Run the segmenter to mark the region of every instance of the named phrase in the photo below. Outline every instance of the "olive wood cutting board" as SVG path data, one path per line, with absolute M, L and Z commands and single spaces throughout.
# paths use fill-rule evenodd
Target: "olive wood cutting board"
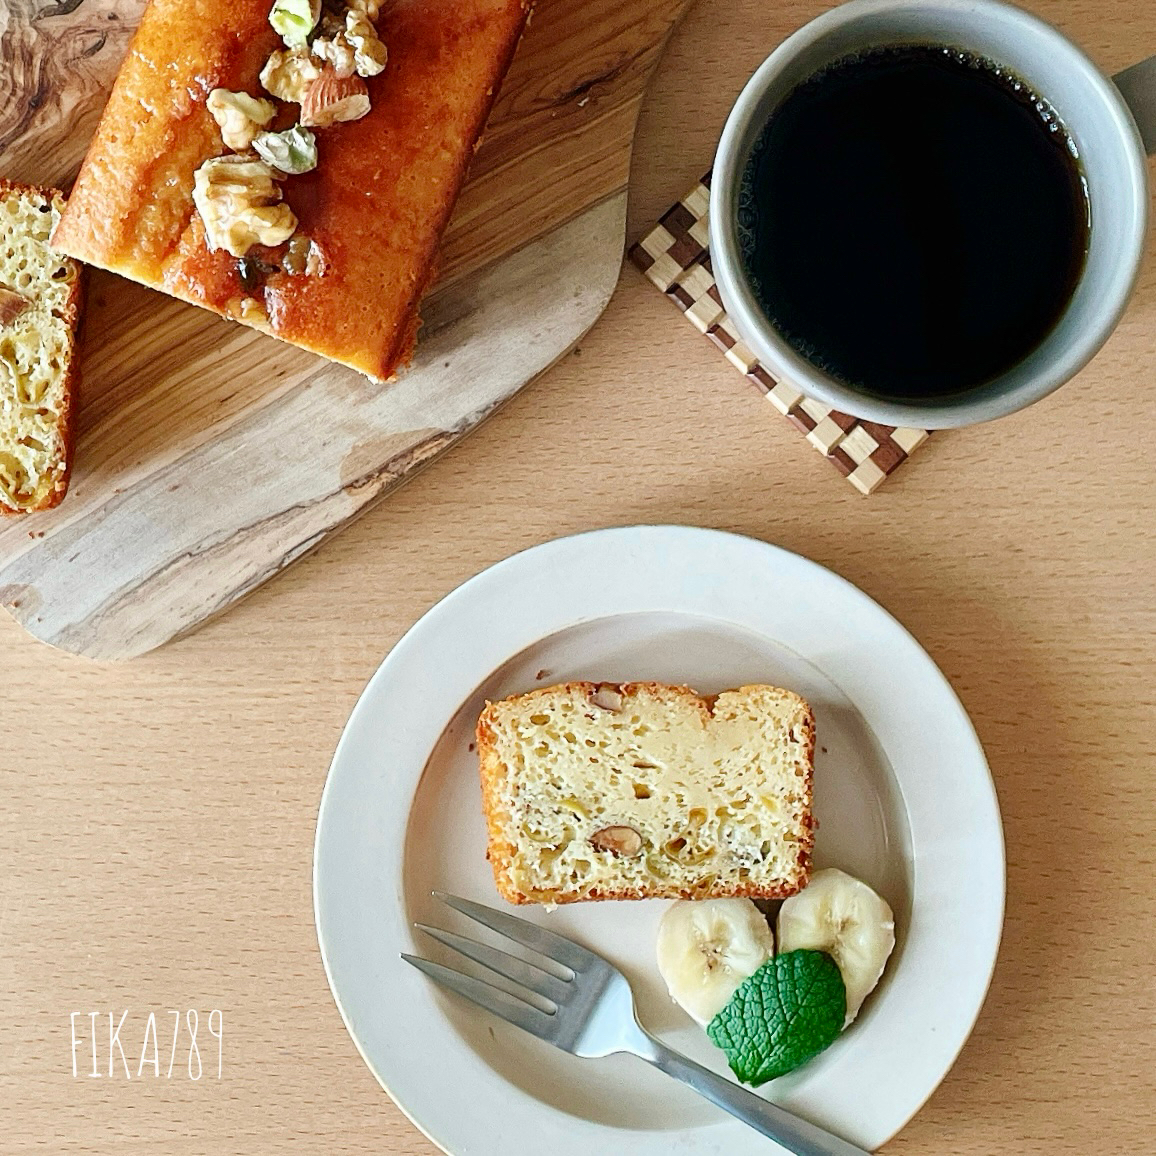
M 0 601 L 36 638 L 96 659 L 123 659 L 144 653 L 217 614 L 319 543 L 428 463 L 574 346 L 605 308 L 618 279 L 624 250 L 626 189 L 634 130 L 645 87 L 669 33 L 691 0 L 540 0 L 501 92 L 443 243 L 439 278 L 423 307 L 424 324 L 414 365 L 394 383 L 383 386 L 279 341 L 99 270 L 90 270 L 75 467 L 69 496 L 56 511 L 0 522 Z M 0 0 L 0 175 L 30 183 L 68 184 L 74 176 L 144 4 L 139 0 Z

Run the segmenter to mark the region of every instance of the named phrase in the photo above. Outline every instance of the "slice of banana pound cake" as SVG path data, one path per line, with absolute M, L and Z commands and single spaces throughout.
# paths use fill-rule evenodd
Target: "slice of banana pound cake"
M 509 902 L 554 904 L 595 899 L 746 897 L 782 899 L 806 885 L 813 845 L 812 792 L 815 721 L 809 705 L 795 693 L 765 685 L 746 686 L 706 698 L 687 688 L 650 683 L 613 684 L 574 681 L 487 704 L 477 726 L 484 810 L 489 834 L 488 855 L 499 891 Z
M 71 465 L 74 400 L 78 378 L 76 339 L 82 302 L 82 271 L 78 262 L 51 251 L 48 239 L 65 206 L 59 190 L 26 186 L 0 179 L 0 515 L 21 514 L 53 507 L 61 501 L 67 489 Z

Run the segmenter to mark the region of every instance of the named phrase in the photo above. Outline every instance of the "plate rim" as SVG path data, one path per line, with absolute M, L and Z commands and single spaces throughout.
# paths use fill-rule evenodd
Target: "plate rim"
M 323 875 L 326 864 L 325 839 L 338 776 L 375 697 L 396 668 L 404 665 L 413 647 L 489 587 L 502 585 L 528 566 L 530 571 L 561 559 L 573 563 L 575 554 L 614 560 L 617 546 L 619 565 L 628 553 L 677 555 L 680 549 L 701 559 L 736 551 L 758 558 L 770 572 L 800 570 L 852 602 L 908 649 L 908 656 L 919 660 L 970 747 L 977 809 L 985 823 L 982 835 L 987 844 L 985 924 L 972 941 L 984 943 L 981 967 L 960 977 L 971 986 L 964 1013 L 956 1018 L 957 1039 L 940 1055 L 937 1074 L 882 1128 L 860 1134 L 856 1139 L 871 1149 L 882 1145 L 905 1125 L 941 1083 L 970 1036 L 986 997 L 998 956 L 1006 899 L 1006 850 L 995 785 L 975 727 L 951 685 L 923 647 L 891 613 L 848 580 L 804 556 L 756 538 L 724 531 L 677 524 L 649 524 L 596 529 L 548 540 L 501 559 L 457 586 L 426 611 L 386 654 L 357 699 L 335 749 L 320 800 L 314 845 L 312 884 L 315 929 L 326 978 L 341 1018 L 365 1064 L 402 1112 L 428 1138 L 447 1154 L 478 1150 L 468 1140 L 463 1147 L 405 1101 L 412 1098 L 394 1089 L 397 1083 L 367 1051 L 341 996 L 324 921 Z M 402 847 L 393 857 L 399 869 L 393 874 L 400 889 L 404 873 L 404 833 L 421 778 L 437 740 L 469 693 L 504 663 L 542 639 L 591 619 L 656 610 L 704 616 L 701 609 L 655 605 L 584 615 L 564 615 L 535 638 L 512 641 L 499 660 L 473 681 L 470 689 L 438 723 L 436 736 L 414 761 L 418 772 L 396 784 L 401 806 Z M 589 1151 L 590 1136 L 630 1138 L 633 1151 L 641 1152 L 644 1133 L 571 1116 L 503 1079 L 477 1054 L 473 1056 L 509 1093 L 513 1100 L 544 1116 L 565 1120 L 581 1151 Z M 829 669 L 821 672 L 851 699 L 870 727 L 871 719 L 858 700 Z M 918 856 L 912 831 L 913 925 L 918 891 Z M 717 620 L 765 634 L 744 621 L 714 614 Z M 812 1103 L 812 1114 L 822 1114 L 830 1105 Z M 404 892 L 397 891 L 394 905 L 405 909 Z M 792 1105 L 808 1110 L 805 1094 Z M 906 807 L 907 796 L 896 772 L 896 780 Z M 860 1097 L 863 1106 L 879 1099 L 877 1089 L 870 1100 Z M 654 1132 L 668 1145 L 672 1133 Z M 699 1128 L 704 1138 L 718 1129 Z

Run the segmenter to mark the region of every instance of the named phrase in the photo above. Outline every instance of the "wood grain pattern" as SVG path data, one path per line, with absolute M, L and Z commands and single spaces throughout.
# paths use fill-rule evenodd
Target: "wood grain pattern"
M 890 1145 L 885 1156 L 1104 1156 L 1151 1152 L 1156 1128 L 1156 1003 L 1150 930 L 1156 917 L 1156 585 L 1156 542 L 1151 529 L 1156 460 L 1144 444 L 1156 418 L 1156 235 L 1133 300 L 1117 334 L 1077 380 L 1026 413 L 933 440 L 870 501 L 857 496 L 639 275 L 627 269 L 605 314 L 578 347 L 462 444 L 314 554 L 197 633 L 127 664 L 94 664 L 40 645 L 0 614 L 0 650 L 10 702 L 0 756 L 0 1150 L 6 1156 L 258 1155 L 436 1156 L 436 1151 L 381 1091 L 343 1028 L 319 962 L 311 907 L 311 862 L 318 798 L 340 730 L 372 670 L 416 618 L 463 580 L 510 553 L 563 533 L 642 521 L 685 521 L 753 534 L 831 565 L 901 618 L 946 673 L 973 718 L 995 775 L 1008 840 L 1008 912 L 999 964 L 976 1030 L 942 1087 Z M 634 153 L 628 235 L 635 239 L 706 168 L 728 107 L 748 74 L 782 37 L 825 7 L 819 0 L 699 0 L 673 37 L 644 103 Z M 223 1079 L 135 1079 L 145 1014 L 195 1006 L 225 1010 Z M 1156 48 L 1156 7 L 1131 0 L 1027 0 L 1112 72 Z M 134 1079 L 72 1079 L 68 1012 L 130 1010 L 123 1033 Z
M 0 92 L 0 164 L 5 174 L 34 184 L 63 185 L 70 181 L 79 165 L 108 92 L 144 6 L 144 0 L 57 0 L 48 4 L 31 0 L 7 0 L 0 8 L 0 74 L 5 82 Z
M 580 4 L 551 0 L 538 5 L 503 88 L 443 243 L 439 283 L 452 281 L 529 237 L 538 236 L 583 208 L 626 188 L 633 135 L 641 97 L 673 24 L 689 0 L 636 0 L 617 4 L 597 0 Z
M 619 272 L 616 244 L 624 234 L 625 198 L 619 195 L 442 293 L 431 305 L 413 369 L 392 386 L 384 387 L 336 366 L 283 376 L 274 401 L 256 408 L 191 393 L 187 415 L 166 401 L 139 405 L 130 428 L 142 437 L 126 443 L 122 421 L 96 423 L 67 513 L 44 538 L 29 538 L 23 523 L 0 528 L 5 563 L 0 571 L 0 598 L 32 632 L 67 650 L 104 660 L 141 654 L 220 611 L 311 548 L 442 451 L 550 364 L 591 326 L 610 297 Z M 206 404 L 213 420 L 200 439 L 175 456 L 154 418 L 160 406 L 191 424 Z M 214 355 L 234 373 L 237 359 L 269 343 L 260 337 Z M 192 372 L 213 380 L 202 362 Z M 235 385 L 226 372 L 217 379 Z
M 83 350 L 84 382 L 73 490 L 59 512 L 0 528 L 0 600 L 37 638 L 104 660 L 131 657 L 191 629 L 288 565 L 468 431 L 581 338 L 606 305 L 617 278 L 624 239 L 624 199 L 634 127 L 646 82 L 673 24 L 690 0 L 594 0 L 582 5 L 543 0 L 517 54 L 444 242 L 438 282 L 427 301 L 420 356 L 398 385 L 382 391 L 316 357 L 103 273 L 94 273 Z M 28 9 L 10 5 L 8 42 L 21 65 L 6 103 L 13 127 L 0 142 L 0 168 L 36 180 L 58 175 L 57 156 L 30 151 L 40 140 L 53 145 L 67 131 L 83 137 L 112 73 L 91 69 L 57 75 L 51 69 L 101 20 L 127 30 L 139 8 L 102 9 L 60 28 Z M 48 102 L 36 94 L 55 85 L 72 84 Z M 76 20 L 93 0 L 85 0 L 68 14 Z M 495 337 L 484 326 L 499 322 L 508 329 Z

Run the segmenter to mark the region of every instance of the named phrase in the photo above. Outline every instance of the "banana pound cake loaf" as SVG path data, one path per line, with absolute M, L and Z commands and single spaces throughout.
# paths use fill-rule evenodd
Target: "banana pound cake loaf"
M 290 0 L 150 0 L 53 240 L 59 251 L 203 306 L 384 380 L 410 359 L 417 329 L 419 300 L 431 278 L 438 246 L 492 104 L 527 20 L 528 0 Z
M 783 898 L 806 885 L 813 842 L 811 807 L 815 723 L 810 707 L 796 693 L 756 684 L 704 699 L 688 688 L 648 683 L 616 684 L 577 682 L 537 690 L 485 706 L 477 727 L 484 809 L 489 835 L 488 855 L 499 892 L 512 903 L 560 903 L 597 899 L 746 897 Z

